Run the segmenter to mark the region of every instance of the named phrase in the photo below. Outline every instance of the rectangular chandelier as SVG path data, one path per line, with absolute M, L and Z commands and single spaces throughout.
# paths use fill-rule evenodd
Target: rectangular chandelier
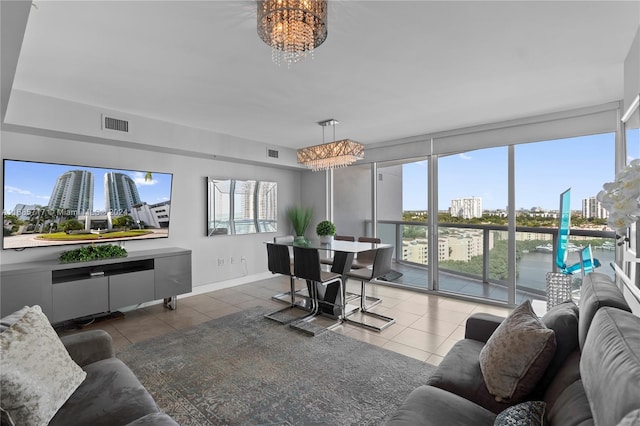
M 337 141 L 331 142 L 304 148 L 297 150 L 297 157 L 298 163 L 304 164 L 313 171 L 318 171 L 348 166 L 358 160 L 364 158 L 364 146 L 361 144 L 348 139 L 344 139 Z

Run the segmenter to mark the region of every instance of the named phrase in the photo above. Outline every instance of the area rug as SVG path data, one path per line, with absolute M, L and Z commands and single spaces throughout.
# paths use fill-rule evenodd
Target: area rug
M 332 332 L 311 337 L 264 317 L 265 308 L 258 307 L 204 323 L 196 327 L 132 345 L 117 354 L 133 371 L 153 396 L 161 410 L 172 416 L 181 426 L 204 425 L 379 425 L 389 418 L 413 389 L 425 383 L 435 368 L 430 364 Z

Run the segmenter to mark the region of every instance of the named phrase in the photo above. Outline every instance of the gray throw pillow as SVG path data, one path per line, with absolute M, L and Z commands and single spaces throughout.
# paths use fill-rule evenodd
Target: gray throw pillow
M 530 300 L 526 300 L 512 311 L 510 315 L 502 322 L 491 336 L 481 351 L 479 358 L 482 374 L 489 393 L 495 397 L 497 401 L 519 402 L 533 390 L 555 354 L 556 344 L 554 331 L 548 328 L 538 319 L 531 306 Z

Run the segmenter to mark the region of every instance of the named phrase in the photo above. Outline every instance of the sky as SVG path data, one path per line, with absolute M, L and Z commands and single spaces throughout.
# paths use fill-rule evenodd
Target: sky
M 549 141 L 515 145 L 515 181 L 516 209 L 538 207 L 556 211 L 559 207 L 559 195 L 571 187 L 571 210 L 582 210 L 582 199 L 597 195 L 603 184 L 614 180 L 614 152 L 615 134 L 609 133 Z M 450 206 L 450 201 L 455 198 L 482 197 L 483 210 L 507 209 L 508 147 L 498 147 L 467 152 L 440 158 L 438 164 L 439 178 L 438 210 L 447 210 Z M 427 162 L 410 163 L 403 166 L 403 210 L 427 210 Z M 636 158 L 640 157 L 640 143 L 637 132 L 628 137 L 629 152 Z
M 93 210 L 104 210 L 105 206 L 104 181 L 104 173 L 113 172 L 123 173 L 131 177 L 135 182 L 142 201 L 151 204 L 170 200 L 172 174 L 153 172 L 151 181 L 145 183 L 144 178 L 145 172 L 55 164 L 29 162 L 24 161 L 4 160 L 4 208 L 7 213 L 11 213 L 17 204 L 46 206 L 52 193 L 59 176 L 70 170 L 86 170 L 93 173 L 94 187 L 94 195 Z

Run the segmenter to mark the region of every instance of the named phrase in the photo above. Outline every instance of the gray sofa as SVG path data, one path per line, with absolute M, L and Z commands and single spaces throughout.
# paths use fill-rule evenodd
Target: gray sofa
M 604 426 L 625 425 L 640 425 L 640 317 L 633 315 L 622 294 L 608 276 L 593 272 L 586 277 L 583 283 L 579 311 L 573 302 L 566 302 L 551 309 L 542 319 L 544 324 L 555 331 L 556 348 L 555 356 L 531 392 L 519 400 L 499 402 L 490 394 L 483 379 L 479 358 L 482 348 L 503 319 L 496 316 L 484 314 L 471 316 L 466 324 L 465 339 L 461 340 L 450 350 L 427 383 L 413 391 L 388 421 L 387 425 L 493 425 L 499 413 L 524 401 L 542 401 L 546 403 L 544 418 L 547 425 L 600 425 Z
M 154 400 L 129 368 L 115 356 L 111 337 L 107 332 L 100 330 L 92 330 L 61 337 L 62 342 L 72 358 L 87 374 L 84 380 L 71 396 L 57 412 L 49 424 L 65 426 L 74 425 L 109 426 L 124 425 L 135 426 L 149 425 L 172 426 L 178 425 L 173 419 L 159 410 Z M 0 320 L 0 333 L 4 331 L 21 316 L 19 311 Z M 8 420 L 3 417 L 2 426 Z

